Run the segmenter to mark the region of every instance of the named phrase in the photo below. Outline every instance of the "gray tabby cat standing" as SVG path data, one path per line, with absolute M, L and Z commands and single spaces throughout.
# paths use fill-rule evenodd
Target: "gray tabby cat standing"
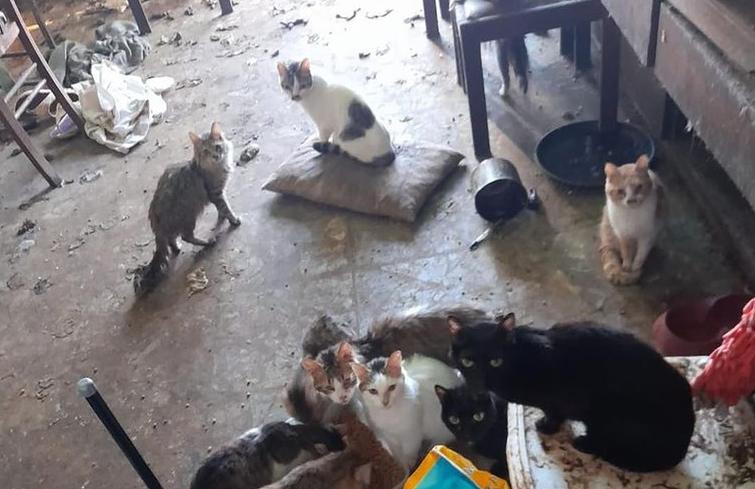
M 209 203 L 214 204 L 218 212 L 216 229 L 227 219 L 232 226 L 239 226 L 241 221 L 231 209 L 226 197 L 225 190 L 233 169 L 233 144 L 224 137 L 217 122 L 213 122 L 210 131 L 200 136 L 190 131 L 189 135 L 194 147 L 194 156 L 191 162 L 168 167 L 160 178 L 149 209 L 149 219 L 156 243 L 156 249 L 152 259 L 148 265 L 142 266 L 135 272 L 133 285 L 137 296 L 141 296 L 154 289 L 164 275 L 168 264 L 170 253 L 176 255 L 180 252 L 179 237 L 185 242 L 204 247 L 214 244 L 215 237 L 206 240 L 196 237 L 194 233 L 197 219 Z

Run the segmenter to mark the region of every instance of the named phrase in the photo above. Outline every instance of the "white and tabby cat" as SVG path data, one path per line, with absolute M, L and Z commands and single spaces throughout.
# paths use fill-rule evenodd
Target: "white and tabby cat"
M 368 105 L 355 93 L 350 89 L 341 85 L 329 84 L 320 76 L 312 75 L 309 60 L 305 59 L 299 62 L 277 64 L 281 86 L 291 99 L 300 103 L 313 120 L 317 127 L 319 140 L 313 144 L 313 148 L 322 153 L 344 154 L 363 163 L 380 166 L 391 164 L 394 160 L 395 156 L 388 131 L 378 122 Z
M 416 464 L 423 441 L 431 445 L 447 443 L 454 440 L 454 436 L 445 425 L 441 416 L 441 405 L 434 389 L 435 384 L 455 386 L 463 385 L 463 379 L 458 371 L 437 360 L 417 354 L 403 361 L 401 351 L 395 351 L 387 358 L 377 358 L 365 364 L 354 363 L 352 366 L 358 378 L 364 406 L 373 427 L 387 444 L 395 458 L 410 471 Z

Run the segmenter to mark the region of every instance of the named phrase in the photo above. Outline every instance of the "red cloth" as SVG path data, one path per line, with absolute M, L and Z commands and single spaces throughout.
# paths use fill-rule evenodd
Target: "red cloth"
M 704 369 L 692 382 L 693 391 L 697 394 L 702 394 L 715 401 L 719 401 L 731 406 L 735 404 L 741 399 L 755 391 L 755 297 L 744 307 L 741 320 L 734 328 L 724 335 L 722 344 L 711 353 L 708 363 Z

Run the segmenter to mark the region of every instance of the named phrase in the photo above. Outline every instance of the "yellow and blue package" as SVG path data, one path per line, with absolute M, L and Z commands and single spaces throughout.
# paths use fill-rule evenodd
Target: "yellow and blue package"
M 454 451 L 442 445 L 437 445 L 429 452 L 418 467 L 407 480 L 404 485 L 404 489 L 510 489 L 506 481 L 487 472 L 477 469 L 470 461 Z

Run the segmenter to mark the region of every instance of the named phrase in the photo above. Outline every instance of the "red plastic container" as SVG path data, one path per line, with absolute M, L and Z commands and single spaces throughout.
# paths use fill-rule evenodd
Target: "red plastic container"
M 686 301 L 673 306 L 656 319 L 653 326 L 653 340 L 657 349 L 665 356 L 677 356 L 708 355 L 721 344 L 723 335 L 737 324 L 741 317 L 742 309 L 752 297 L 747 295 L 733 294 L 724 296 L 696 301 Z

